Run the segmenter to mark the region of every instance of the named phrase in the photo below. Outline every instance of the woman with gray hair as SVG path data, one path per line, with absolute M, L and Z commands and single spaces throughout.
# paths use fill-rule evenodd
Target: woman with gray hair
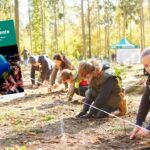
M 138 112 L 136 119 L 136 125 L 137 125 L 133 130 L 131 134 L 130 139 L 135 139 L 133 138 L 137 135 L 141 135 L 139 136 L 144 137 L 149 134 L 150 134 L 150 124 L 146 127 L 145 128 L 145 129 L 140 128 L 140 125 L 141 127 L 143 122 L 144 122 L 147 115 L 150 109 L 150 48 L 147 48 L 142 52 L 141 57 L 141 62 L 144 66 L 145 69 L 148 74 L 148 78 L 146 82 L 146 87 L 143 95 L 141 101 Z

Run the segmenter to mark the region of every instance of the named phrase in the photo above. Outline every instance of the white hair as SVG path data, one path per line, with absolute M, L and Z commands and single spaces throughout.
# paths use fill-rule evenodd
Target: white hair
M 143 52 L 141 54 L 141 59 L 146 56 L 149 55 L 150 55 L 150 47 L 146 48 L 145 48 Z

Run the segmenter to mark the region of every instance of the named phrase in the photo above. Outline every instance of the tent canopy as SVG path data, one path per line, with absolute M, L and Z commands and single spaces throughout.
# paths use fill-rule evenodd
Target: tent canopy
M 141 48 L 137 45 L 133 44 L 130 42 L 125 38 L 124 38 L 120 40 L 119 43 L 112 45 L 111 48 L 116 49 L 130 49 Z

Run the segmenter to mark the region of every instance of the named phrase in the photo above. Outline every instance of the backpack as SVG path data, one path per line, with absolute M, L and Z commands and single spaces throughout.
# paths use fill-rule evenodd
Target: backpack
M 120 111 L 119 115 L 123 116 L 123 115 L 127 114 L 128 110 L 128 107 L 127 100 L 124 99 L 125 93 L 124 92 L 120 92 L 119 94 L 121 98 L 121 100 L 119 106 L 119 111 Z
M 122 90 L 119 94 L 120 98 L 121 98 L 119 106 L 119 115 L 122 116 L 128 113 L 128 106 L 126 98 L 125 100 L 125 95 L 124 90 L 122 86 L 122 78 L 120 76 L 116 76 L 116 78 L 120 87 Z

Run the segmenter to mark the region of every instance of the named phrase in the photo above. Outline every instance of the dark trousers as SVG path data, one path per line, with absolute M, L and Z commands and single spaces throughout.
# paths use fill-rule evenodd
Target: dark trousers
M 101 108 L 100 108 L 101 110 L 100 109 L 95 115 L 94 113 L 94 117 L 99 118 L 103 118 L 108 117 L 109 114 L 106 114 L 109 113 L 111 113 L 117 110 L 119 108 L 114 108 L 110 106 L 106 105 L 105 105 Z M 89 111 L 90 107 L 91 107 L 94 100 L 88 99 L 85 98 L 83 106 L 83 112 L 85 112 Z M 100 111 L 102 110 L 104 111 Z M 104 112 L 108 112 L 106 113 Z
M 87 112 L 89 109 L 94 100 L 86 98 L 83 100 L 84 105 L 83 103 L 83 112 Z
M 85 97 L 85 93 L 88 88 L 88 86 L 79 86 L 79 88 L 75 88 L 75 93 L 81 96 Z
M 106 112 L 110 113 L 111 113 L 117 110 L 117 108 L 114 108 L 110 106 L 106 105 L 102 108 L 101 109 L 102 111 L 99 110 L 96 115 L 95 117 L 98 118 L 103 118 L 108 117 L 109 114 L 105 113 Z M 105 111 L 104 113 L 103 111 L 104 111 Z

